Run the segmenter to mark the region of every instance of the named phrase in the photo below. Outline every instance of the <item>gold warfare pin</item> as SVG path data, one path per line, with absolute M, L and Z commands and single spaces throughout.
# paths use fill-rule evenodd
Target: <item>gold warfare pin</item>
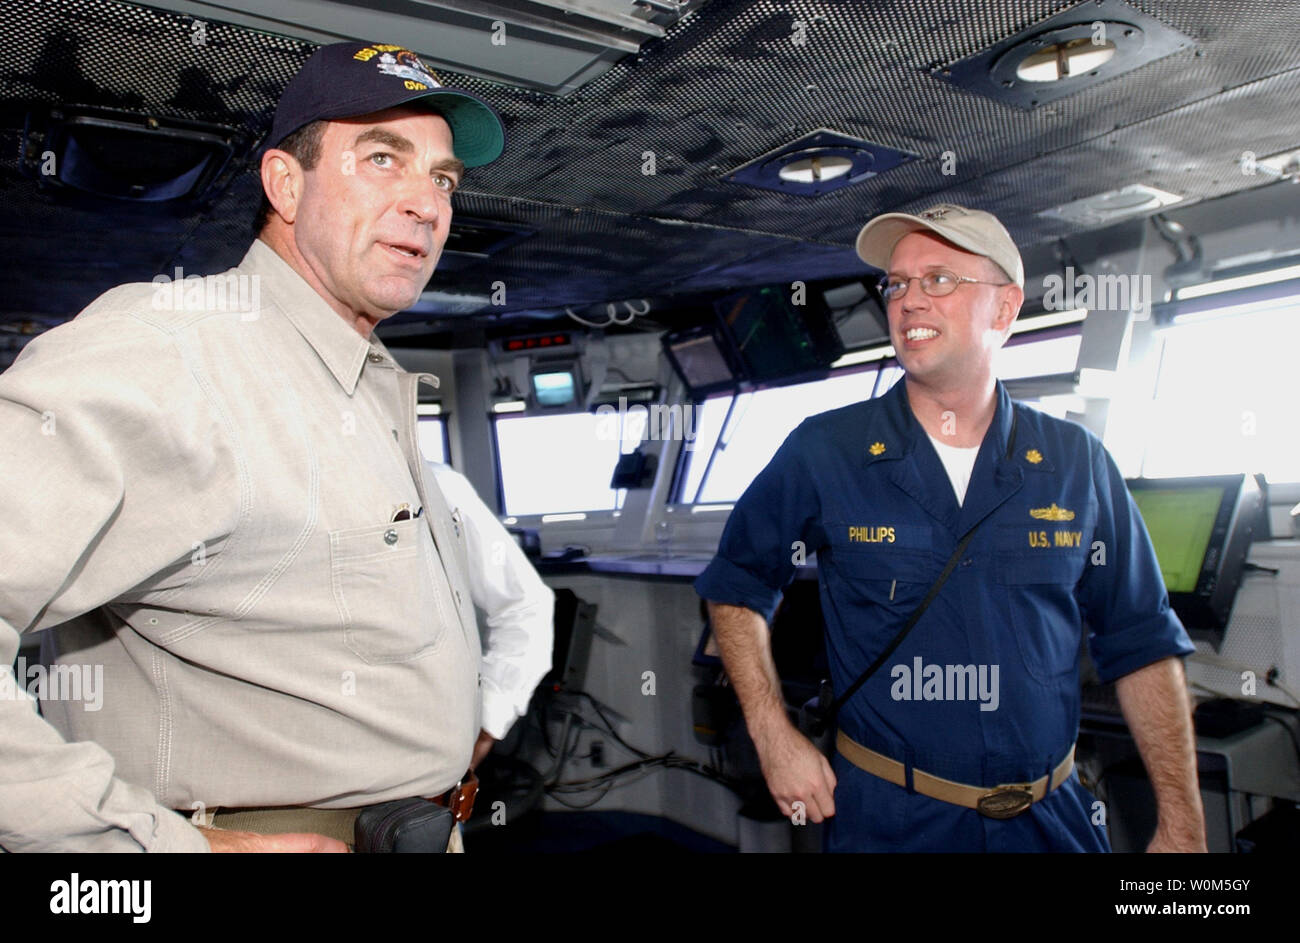
M 1070 521 L 1076 517 L 1075 512 L 1058 506 L 1053 502 L 1049 507 L 1043 508 L 1034 508 L 1030 510 L 1030 516 L 1036 519 L 1055 522 Z

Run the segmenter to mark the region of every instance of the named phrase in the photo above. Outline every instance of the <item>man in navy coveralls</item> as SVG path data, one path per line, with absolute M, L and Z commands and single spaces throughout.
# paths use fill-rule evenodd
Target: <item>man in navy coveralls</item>
M 870 221 L 857 238 L 858 255 L 887 274 L 883 283 L 891 340 L 906 376 L 882 397 L 810 417 L 795 430 L 735 505 L 715 558 L 697 581 L 771 792 L 783 814 L 828 821 L 828 851 L 1108 851 L 1104 811 L 1080 783 L 1072 761 L 1079 720 L 1079 647 L 1085 619 L 1092 658 L 1102 681 L 1116 681 L 1119 700 L 1155 789 L 1159 821 L 1149 851 L 1205 851 L 1189 703 L 1180 659 L 1194 649 L 1170 606 L 1151 542 L 1116 465 L 1098 439 L 1082 427 L 1013 403 L 992 368 L 1023 301 L 1023 262 L 1008 233 L 993 215 L 943 203 L 916 216 L 892 212 Z M 789 721 L 771 655 L 767 626 L 801 555 L 816 551 L 834 690 L 843 692 L 886 647 L 941 573 L 963 536 L 979 527 L 933 604 L 879 670 L 841 709 L 833 766 Z

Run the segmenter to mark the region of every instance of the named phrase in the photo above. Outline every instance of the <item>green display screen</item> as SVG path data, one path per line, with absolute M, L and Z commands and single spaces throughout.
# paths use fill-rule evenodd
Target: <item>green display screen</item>
M 1194 592 L 1223 496 L 1223 489 L 1214 487 L 1159 489 L 1137 488 L 1132 494 L 1151 537 L 1166 586 L 1169 592 Z

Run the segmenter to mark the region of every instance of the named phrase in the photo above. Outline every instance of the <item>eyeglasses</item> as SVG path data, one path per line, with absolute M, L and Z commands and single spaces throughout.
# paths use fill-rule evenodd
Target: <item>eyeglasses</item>
M 985 284 L 1003 286 L 1011 284 L 1010 282 L 998 282 L 984 281 L 956 274 L 946 270 L 934 270 L 923 275 L 906 278 L 895 276 L 883 278 L 878 284 L 881 295 L 887 302 L 901 298 L 905 295 L 913 279 L 919 280 L 923 292 L 930 297 L 942 297 L 953 293 L 961 283 Z

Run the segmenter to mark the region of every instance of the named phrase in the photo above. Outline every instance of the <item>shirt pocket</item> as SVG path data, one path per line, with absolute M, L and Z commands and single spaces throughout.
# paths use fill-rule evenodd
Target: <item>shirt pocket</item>
M 994 561 L 995 581 L 1003 585 L 1051 585 L 1068 587 L 1071 592 L 1081 578 L 1087 561 L 1090 544 L 1084 539 L 1091 532 L 1067 525 L 1029 526 L 999 525 L 996 539 Z
M 410 520 L 330 532 L 332 588 L 342 626 L 345 645 L 370 665 L 407 661 L 435 652 L 450 621 L 443 583 L 432 562 L 432 542 L 423 519 Z
M 929 552 L 873 548 L 842 548 L 833 549 L 829 567 L 818 561 L 823 570 L 824 610 L 827 621 L 828 641 L 839 649 L 839 658 L 848 673 L 842 683 L 848 684 L 879 656 L 897 635 L 908 618 L 919 606 L 933 579 L 933 563 Z M 872 679 L 874 683 L 888 683 L 888 668 L 882 668 Z
M 861 526 L 846 523 L 832 525 L 831 568 L 841 584 L 841 594 L 848 604 L 855 607 L 873 607 L 880 616 L 898 612 L 905 618 L 920 602 L 934 577 L 933 532 L 929 526 L 900 524 L 880 526 Z
M 1000 587 L 1006 609 L 1006 622 L 1010 626 L 1022 661 L 1028 674 L 1040 682 L 1057 684 L 1077 671 L 1081 634 L 1081 618 L 1073 592 L 1087 564 L 1087 545 L 1072 535 L 1079 529 L 1054 526 L 1002 525 L 999 530 L 994 561 L 994 577 Z

